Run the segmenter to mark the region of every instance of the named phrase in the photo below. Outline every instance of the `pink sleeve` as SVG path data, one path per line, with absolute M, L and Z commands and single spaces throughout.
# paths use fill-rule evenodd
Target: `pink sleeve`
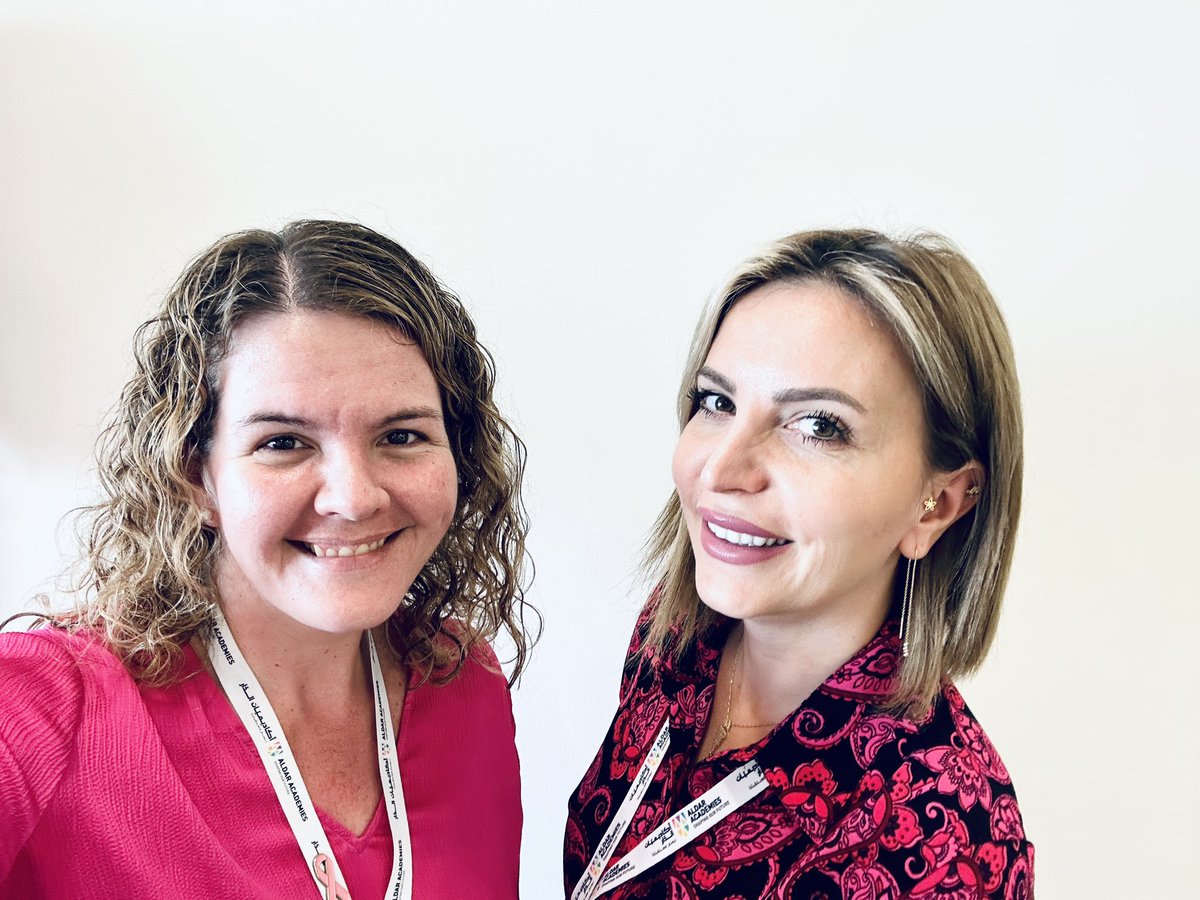
M 36 632 L 0 634 L 0 822 L 0 884 L 4 881 L 16 858 L 53 796 L 73 756 L 75 732 L 83 702 L 83 685 L 76 659 L 55 635 Z

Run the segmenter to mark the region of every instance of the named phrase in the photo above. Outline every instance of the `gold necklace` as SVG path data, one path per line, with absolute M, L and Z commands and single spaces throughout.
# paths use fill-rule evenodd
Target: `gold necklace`
M 708 757 L 714 756 L 720 751 L 726 740 L 732 725 L 732 701 L 734 690 L 734 685 L 742 650 L 742 641 L 740 640 L 730 673 L 727 699 L 725 707 L 724 719 L 717 732 L 715 744 L 709 753 Z
M 771 722 L 758 724 L 748 723 L 733 723 L 732 718 L 732 712 L 733 700 L 737 684 L 737 675 L 739 671 L 744 643 L 744 634 L 739 641 L 728 683 L 728 691 L 723 720 L 716 735 L 716 743 L 708 755 L 710 757 L 714 756 L 720 751 L 728 737 L 730 730 L 734 728 L 747 729 L 773 728 L 777 723 Z

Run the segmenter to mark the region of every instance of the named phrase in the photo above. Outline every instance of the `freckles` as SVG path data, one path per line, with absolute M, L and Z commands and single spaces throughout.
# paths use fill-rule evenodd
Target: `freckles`
M 458 489 L 457 470 L 453 464 L 440 461 L 425 467 L 420 476 L 407 481 L 401 485 L 397 496 L 404 498 L 415 508 L 421 508 L 434 517 L 433 520 L 446 528 L 453 520 L 458 499 Z
M 458 501 L 458 487 L 456 477 L 450 477 L 443 480 L 440 496 L 443 500 L 440 504 L 442 511 L 440 519 L 442 528 L 448 527 L 453 521 Z

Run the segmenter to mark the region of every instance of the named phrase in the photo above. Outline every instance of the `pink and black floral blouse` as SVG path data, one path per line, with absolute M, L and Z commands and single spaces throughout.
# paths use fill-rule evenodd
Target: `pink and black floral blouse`
M 954 686 L 947 683 L 930 712 L 919 721 L 882 712 L 876 705 L 888 696 L 898 671 L 899 645 L 892 622 L 759 743 L 693 762 L 708 722 L 721 650 L 731 621 L 695 643 L 677 664 L 645 658 L 641 647 L 649 616 L 643 612 L 627 658 L 619 708 L 608 736 L 570 801 L 565 841 L 565 884 L 570 896 L 666 717 L 670 717 L 672 743 L 629 829 L 611 858 L 614 863 L 671 815 L 753 757 L 761 765 L 770 787 L 688 845 L 603 897 L 608 898 L 713 898 L 829 900 L 891 898 L 999 898 L 1019 900 L 1033 897 L 1033 846 L 1026 839 L 1011 779 L 996 751 Z

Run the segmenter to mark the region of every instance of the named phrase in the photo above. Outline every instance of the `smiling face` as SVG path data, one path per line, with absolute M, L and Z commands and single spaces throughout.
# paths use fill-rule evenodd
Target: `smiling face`
M 900 547 L 913 539 L 931 477 L 925 457 L 924 416 L 917 382 L 892 335 L 869 317 L 858 302 L 831 285 L 817 282 L 768 284 L 735 303 L 717 333 L 697 380 L 697 410 L 684 429 L 674 457 L 673 474 L 696 561 L 696 585 L 700 597 L 711 609 L 736 619 L 841 621 L 878 624 L 887 613 Z
M 331 311 L 258 315 L 239 326 L 219 372 L 219 403 L 212 442 L 202 468 L 205 503 L 223 537 L 216 578 L 223 608 L 245 611 L 269 622 L 290 620 L 324 632 L 360 631 L 383 622 L 399 606 L 409 586 L 438 545 L 453 518 L 457 497 L 456 467 L 445 428 L 438 386 L 421 350 L 398 331 L 372 320 Z

